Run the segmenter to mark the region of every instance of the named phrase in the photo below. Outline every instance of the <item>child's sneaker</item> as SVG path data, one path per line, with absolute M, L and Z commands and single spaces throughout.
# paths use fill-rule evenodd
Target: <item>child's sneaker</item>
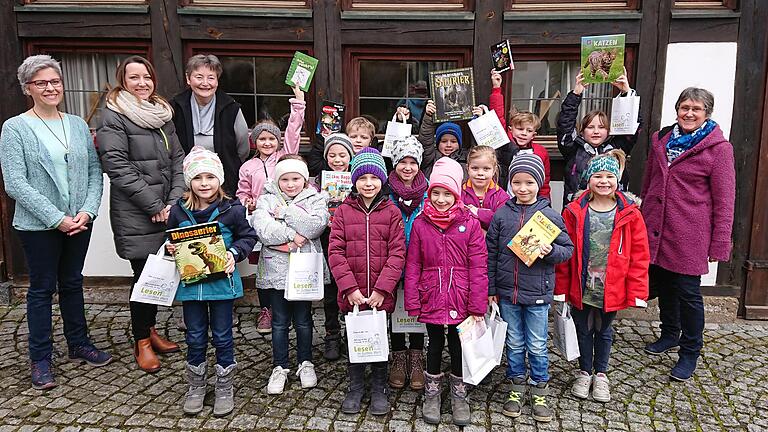
M 280 366 L 276 366 L 271 374 L 267 388 L 267 393 L 272 395 L 277 394 L 281 394 L 284 390 L 285 385 L 289 371 L 288 369 L 285 369 Z
M 589 373 L 585 371 L 580 370 L 575 373 L 575 377 L 576 376 L 571 388 L 571 393 L 578 398 L 583 399 L 587 399 L 589 395 L 590 387 L 592 383 L 592 377 Z
M 593 376 L 592 383 L 592 396 L 595 401 L 606 403 L 610 401 L 610 388 L 609 381 L 607 377 L 604 373 L 598 373 Z
M 548 422 L 552 420 L 553 412 L 547 403 L 547 397 L 549 393 L 548 384 L 547 382 L 541 382 L 536 385 L 531 387 L 531 399 L 530 399 L 532 410 L 532 415 L 535 420 L 541 422 Z
M 263 334 L 272 332 L 271 326 L 272 318 L 271 310 L 268 308 L 262 308 L 258 318 L 257 328 L 256 331 Z
M 86 344 L 69 348 L 69 360 L 73 362 L 82 363 L 84 362 L 93 367 L 100 367 L 109 364 L 112 360 L 112 356 L 104 351 L 99 350 L 90 344 Z
M 48 356 L 41 360 L 31 363 L 31 375 L 32 387 L 37 390 L 47 390 L 56 387 L 56 383 L 53 374 L 51 361 L 51 357 Z
M 647 344 L 644 350 L 647 353 L 653 355 L 661 355 L 668 352 L 677 350 L 679 347 L 679 340 L 663 336 L 659 338 L 659 339 L 652 343 Z
M 509 417 L 515 418 L 520 416 L 522 412 L 523 401 L 525 397 L 526 389 L 526 381 L 524 377 L 516 377 L 512 379 L 512 389 L 507 400 L 503 406 L 503 414 Z
M 309 361 L 305 361 L 300 364 L 296 374 L 300 379 L 302 388 L 311 388 L 317 386 L 317 379 L 313 364 Z

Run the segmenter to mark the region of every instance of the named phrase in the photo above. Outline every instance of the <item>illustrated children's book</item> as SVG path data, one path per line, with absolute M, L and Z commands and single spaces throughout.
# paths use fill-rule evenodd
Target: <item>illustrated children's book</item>
M 351 192 L 352 189 L 351 172 L 322 171 L 321 185 L 321 189 L 328 194 L 329 198 L 328 206 L 331 213 L 342 203 Z
M 615 35 L 593 36 L 586 36 L 581 38 L 581 70 L 583 77 L 585 83 L 595 83 L 612 82 L 623 73 L 625 49 L 625 34 L 617 34 Z
M 541 246 L 545 244 L 551 244 L 562 231 L 540 211 L 537 211 L 513 238 L 507 245 L 529 268 L 541 254 Z
M 511 55 L 511 48 L 509 40 L 504 40 L 491 46 L 491 54 L 493 67 L 497 72 L 502 73 L 514 69 L 514 64 Z
M 324 101 L 321 111 L 321 117 L 318 123 L 316 133 L 324 137 L 326 137 L 332 133 L 341 131 L 345 122 L 344 112 L 345 110 L 345 105 L 330 101 Z
M 181 282 L 187 285 L 206 280 L 212 280 L 227 277 L 225 270 L 227 261 L 226 248 L 218 222 L 210 222 L 185 227 L 167 230 L 170 242 L 176 246 L 174 257 L 181 276 Z
M 436 105 L 435 122 L 441 122 L 472 119 L 472 109 L 475 105 L 474 81 L 472 68 L 463 68 L 450 70 L 430 72 L 430 85 L 432 93 L 432 97 Z
M 297 51 L 294 55 L 286 77 L 285 83 L 290 86 L 298 85 L 302 91 L 307 92 L 309 88 L 319 60 Z

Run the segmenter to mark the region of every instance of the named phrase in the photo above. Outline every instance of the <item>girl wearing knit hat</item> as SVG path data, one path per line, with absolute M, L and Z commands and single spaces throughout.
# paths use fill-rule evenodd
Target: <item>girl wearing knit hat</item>
M 186 374 L 189 386 L 183 405 L 184 413 L 196 414 L 202 411 L 207 381 L 207 365 L 206 356 L 209 329 L 212 333 L 216 356 L 214 371 L 216 377 L 214 415 L 221 416 L 230 413 L 234 407 L 233 383 L 236 367 L 232 329 L 234 299 L 242 297 L 244 288 L 235 263 L 246 258 L 257 242 L 256 234 L 245 219 L 246 211 L 239 201 L 231 199 L 225 195 L 221 186 L 224 181 L 224 169 L 218 156 L 214 153 L 196 145 L 185 158 L 183 164 L 184 179 L 188 189 L 182 198 L 172 206 L 167 224 L 169 229 L 195 225 L 200 223 L 217 222 L 221 230 L 221 237 L 227 249 L 227 258 L 225 270 L 229 278 L 199 281 L 192 284 L 180 283 L 175 299 L 182 302 L 184 321 L 187 329 L 186 336 L 187 347 Z M 165 246 L 172 255 L 176 252 L 176 246 L 169 244 Z
M 313 325 L 310 301 L 288 301 L 283 297 L 289 270 L 289 253 L 298 251 L 307 252 L 323 250 L 319 238 L 328 225 L 329 215 L 324 197 L 308 183 L 309 176 L 307 165 L 299 156 L 285 154 L 275 166 L 274 179 L 266 184 L 250 220 L 263 246 L 260 254 L 255 283 L 259 290 L 268 294 L 272 308 L 272 340 L 273 370 L 267 386 L 267 394 L 282 394 L 289 374 L 289 327 L 292 322 L 296 332 L 296 344 L 298 369 L 296 374 L 300 379 L 302 388 L 316 387 L 317 379 L 312 361 L 312 341 Z M 325 271 L 325 283 L 329 282 Z
M 374 308 L 392 313 L 395 307 L 395 291 L 402 274 L 405 258 L 405 240 L 402 216 L 397 208 L 381 190 L 387 179 L 383 157 L 375 148 L 365 147 L 352 159 L 351 166 L 354 191 L 335 212 L 331 228 L 329 251 L 329 264 L 338 286 L 337 304 L 343 313 L 352 311 L 355 305 L 361 309 Z M 390 410 L 386 389 L 388 361 L 371 363 L 371 392 L 370 413 L 376 415 L 387 415 Z M 341 408 L 344 413 L 356 413 L 360 411 L 365 388 L 364 378 L 367 363 L 348 364 L 349 385 Z
M 464 185 L 462 191 L 462 200 L 470 211 L 479 219 L 483 230 L 487 230 L 495 211 L 502 206 L 509 199 L 509 195 L 498 185 L 499 171 L 499 166 L 495 150 L 488 146 L 475 146 L 470 151 L 468 157 L 468 169 L 469 179 Z
M 405 308 L 411 316 L 418 316 L 418 321 L 426 324 L 428 337 L 427 368 L 424 400 L 422 409 L 424 422 L 436 424 L 440 421 L 442 370 L 441 360 L 446 338 L 446 330 L 451 363 L 450 383 L 451 409 L 454 425 L 468 425 L 471 419 L 470 407 L 467 401 L 467 389 L 462 379 L 462 351 L 456 326 L 471 315 L 477 320 L 482 320 L 488 306 L 487 293 L 487 255 L 483 233 L 479 222 L 464 206 L 461 200 L 461 191 L 463 171 L 459 163 L 448 157 L 443 157 L 436 162 L 430 178 L 428 197 L 423 212 L 413 224 L 406 264 L 405 285 Z

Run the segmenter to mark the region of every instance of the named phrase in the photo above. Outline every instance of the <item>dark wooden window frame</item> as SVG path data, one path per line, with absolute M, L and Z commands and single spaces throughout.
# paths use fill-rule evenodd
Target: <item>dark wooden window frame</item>
M 310 0 L 223 0 L 179 0 L 179 6 L 184 7 L 189 6 L 212 7 L 266 8 L 295 9 L 304 9 L 311 8 Z
M 674 9 L 728 9 L 735 10 L 738 5 L 738 0 L 721 0 L 715 1 L 709 0 L 676 0 L 674 3 Z
M 579 0 L 505 0 L 505 11 L 552 11 L 563 10 L 572 11 L 576 8 L 582 8 L 586 11 L 591 10 L 637 10 L 640 5 L 640 0 L 615 0 L 610 3 L 626 3 L 622 5 L 603 4 L 589 1 Z
M 342 9 L 348 11 L 360 11 L 364 10 L 391 11 L 470 11 L 474 10 L 475 4 L 475 0 L 462 0 L 463 5 L 456 3 L 445 4 L 448 2 L 438 0 L 406 0 L 395 2 L 384 0 L 377 0 L 376 3 L 368 4 L 354 0 L 342 0 Z
M 25 44 L 25 55 L 46 54 L 51 52 L 86 53 L 123 53 L 141 55 L 147 57 L 151 62 L 152 58 L 151 41 L 143 40 L 111 40 L 107 41 L 101 40 L 59 39 L 52 40 L 46 39 L 30 41 Z

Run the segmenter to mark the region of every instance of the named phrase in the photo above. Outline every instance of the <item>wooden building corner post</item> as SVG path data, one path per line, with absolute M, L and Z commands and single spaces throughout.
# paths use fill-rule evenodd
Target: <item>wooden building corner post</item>
M 178 4 L 177 0 L 150 0 L 151 35 L 152 45 L 152 63 L 155 67 L 157 72 L 159 85 L 157 91 L 163 96 L 170 99 L 185 87 L 183 53 L 178 14 L 177 8 Z
M 319 114 L 324 99 L 340 103 L 346 103 L 342 96 L 342 72 L 341 17 L 340 1 L 328 0 L 312 0 L 313 18 L 313 54 L 319 61 L 313 82 L 316 94 L 314 110 Z M 314 125 L 309 125 L 308 132 L 314 129 Z
M 476 104 L 488 104 L 491 89 L 490 72 L 492 65 L 490 54 L 490 46 L 502 39 L 503 30 L 504 0 L 487 0 L 480 2 L 476 2 L 476 6 L 474 22 L 474 37 L 473 68 L 475 84 Z

